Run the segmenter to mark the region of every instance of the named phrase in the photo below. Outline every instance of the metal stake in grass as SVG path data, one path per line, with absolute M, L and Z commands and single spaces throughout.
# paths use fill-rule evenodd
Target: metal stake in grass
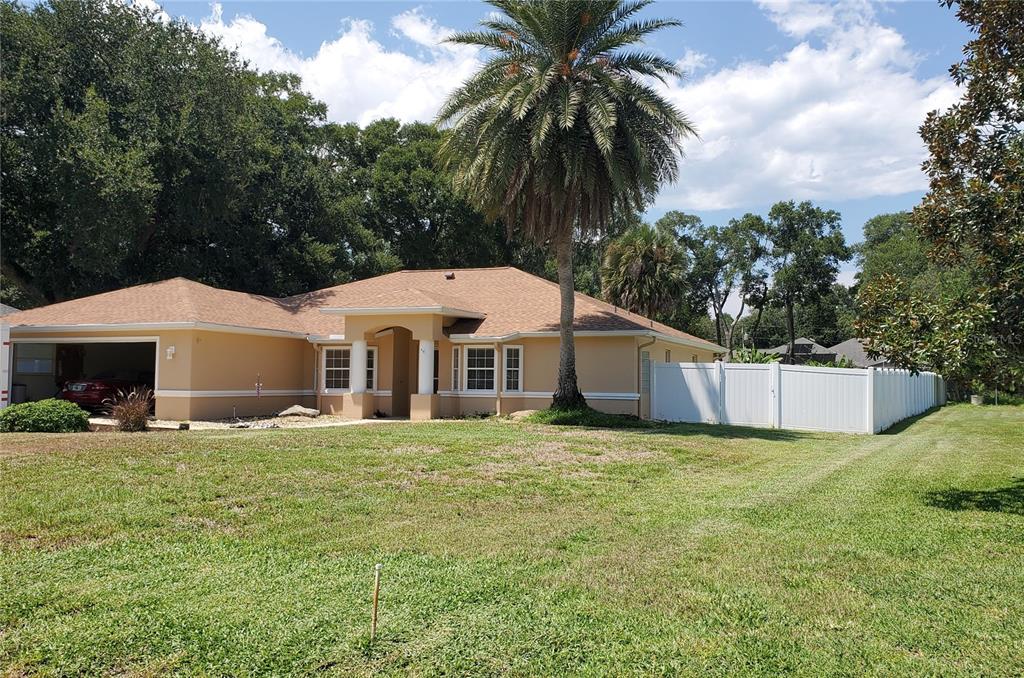
M 382 567 L 382 563 L 377 563 L 374 568 L 374 577 L 372 601 L 372 610 L 370 634 L 371 643 L 375 640 L 377 627 L 378 613 L 378 607 L 380 584 L 380 580 Z

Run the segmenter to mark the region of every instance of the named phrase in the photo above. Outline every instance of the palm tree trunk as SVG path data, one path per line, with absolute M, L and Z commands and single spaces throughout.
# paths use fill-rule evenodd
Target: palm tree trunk
M 572 230 L 555 243 L 558 280 L 560 291 L 560 349 L 558 381 L 552 404 L 553 409 L 577 409 L 587 405 L 578 387 L 575 360 L 575 348 L 573 328 L 575 305 L 575 298 L 573 269 Z

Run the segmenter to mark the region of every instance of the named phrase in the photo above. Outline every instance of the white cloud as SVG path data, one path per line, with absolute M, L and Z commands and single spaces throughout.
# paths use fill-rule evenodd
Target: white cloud
M 156 0 L 132 0 L 131 5 L 144 10 L 152 11 L 156 19 L 161 22 L 166 23 L 172 19 L 162 8 Z
M 676 62 L 690 76 L 662 89 L 695 123 L 702 138 L 688 141 L 679 182 L 662 190 L 657 207 L 702 210 L 748 208 L 783 199 L 844 200 L 922 190 L 927 184 L 919 165 L 926 152 L 916 132 L 928 111 L 952 104 L 959 92 L 945 76 L 922 80 L 915 75 L 918 59 L 898 32 L 879 23 L 868 0 L 849 0 L 841 4 L 778 0 L 759 4 L 780 32 L 798 43 L 770 61 L 748 61 L 719 68 L 709 55 L 688 49 Z M 389 48 L 375 38 L 375 28 L 368 20 L 343 19 L 337 38 L 323 42 L 314 54 L 305 57 L 286 48 L 259 20 L 241 14 L 225 20 L 220 4 L 214 4 L 212 14 L 199 24 L 202 31 L 218 37 L 258 69 L 298 72 L 307 91 L 327 104 L 330 120 L 364 123 L 389 115 L 405 121 L 431 121 L 444 98 L 475 71 L 480 62 L 476 49 L 443 42 L 452 31 L 417 9 L 393 15 L 387 28 L 401 43 Z M 155 0 L 136 0 L 140 4 L 155 5 Z
M 392 18 L 391 25 L 397 34 L 423 46 L 433 49 L 449 48 L 451 47 L 442 43 L 453 33 L 452 29 L 439 26 L 434 19 L 423 16 L 418 8 L 413 10 L 401 13 Z
M 225 22 L 221 5 L 214 3 L 212 14 L 201 22 L 199 28 L 207 34 L 221 38 L 226 47 L 234 49 L 254 67 L 263 70 L 283 70 L 297 73 L 302 77 L 304 89 L 327 104 L 329 118 L 336 121 L 353 121 L 364 124 L 381 117 L 395 117 L 404 121 L 431 120 L 447 94 L 469 77 L 478 65 L 476 49 L 441 42 L 451 31 L 415 10 L 403 12 L 392 19 L 392 27 L 397 35 L 426 50 L 426 55 L 413 56 L 401 51 L 387 49 L 373 37 L 374 26 L 369 22 L 361 20 L 344 20 L 338 38 L 322 43 L 314 56 L 304 57 L 289 50 L 278 40 L 269 34 L 266 25 L 249 16 L 239 15 Z
M 699 71 L 711 66 L 716 62 L 709 55 L 688 48 L 684 53 L 683 57 L 676 61 L 676 66 L 684 72 L 684 77 L 688 77 Z
M 919 167 L 926 151 L 916 131 L 928 111 L 950 105 L 957 98 L 957 90 L 945 76 L 920 81 L 915 75 L 917 60 L 899 33 L 876 22 L 871 6 L 860 2 L 838 5 L 785 2 L 765 5 L 770 18 L 785 32 L 800 39 L 813 33 L 821 45 L 804 40 L 770 63 L 747 62 L 708 73 L 695 81 L 669 84 L 663 92 L 693 120 L 702 140 L 686 142 L 686 154 L 679 183 L 664 189 L 658 201 L 660 207 L 708 210 L 767 204 L 782 199 L 840 200 L 895 194 L 924 189 L 927 182 Z

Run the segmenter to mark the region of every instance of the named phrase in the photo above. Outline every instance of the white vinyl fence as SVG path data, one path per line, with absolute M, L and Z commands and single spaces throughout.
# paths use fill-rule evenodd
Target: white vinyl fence
M 651 364 L 651 415 L 653 419 L 668 421 L 715 423 L 776 428 L 865 433 L 879 433 L 899 421 L 946 403 L 945 382 L 936 374 L 927 371 L 913 376 L 908 370 L 825 368 L 775 364 L 741 364 L 716 362 Z

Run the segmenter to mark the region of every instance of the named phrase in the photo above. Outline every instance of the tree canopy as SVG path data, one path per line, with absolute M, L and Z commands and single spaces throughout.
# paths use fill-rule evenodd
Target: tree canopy
M 960 272 L 949 285 L 909 286 L 896 271 L 862 288 L 859 326 L 876 351 L 909 368 L 932 367 L 960 383 L 975 382 L 975 387 L 1012 385 L 1024 378 L 1024 217 L 1024 4 L 1007 0 L 945 0 L 946 6 L 956 5 L 958 18 L 970 28 L 975 37 L 964 47 L 964 59 L 950 68 L 951 77 L 963 90 L 962 98 L 947 110 L 930 112 L 920 131 L 930 153 L 923 167 L 929 178 L 929 190 L 912 216 L 933 265 Z
M 768 227 L 770 238 L 769 266 L 772 278 L 770 296 L 773 304 L 785 309 L 790 347 L 789 355 L 793 355 L 796 336 L 794 315 L 797 305 L 812 305 L 828 294 L 836 280 L 840 263 L 849 259 L 851 254 L 840 229 L 840 216 L 838 212 L 817 207 L 807 201 L 799 203 L 790 201 L 775 203 L 768 214 Z
M 325 106 L 304 92 L 296 75 L 255 72 L 212 39 L 183 22 L 165 22 L 136 7 L 93 0 L 54 0 L 28 8 L 8 1 L 0 4 L 4 59 L 0 82 L 4 105 L 0 111 L 3 204 L 2 299 L 26 307 L 179 275 L 222 287 L 276 295 L 300 292 L 404 267 L 515 265 L 543 273 L 544 257 L 536 247 L 508 242 L 502 224 L 490 224 L 453 190 L 435 157 L 442 135 L 431 125 L 382 120 L 363 127 L 328 123 Z
M 608 245 L 601 271 L 602 285 L 602 295 L 604 299 L 625 309 L 658 320 L 664 320 L 670 317 L 685 290 L 687 266 L 686 254 L 670 233 L 644 225 L 629 230 Z

